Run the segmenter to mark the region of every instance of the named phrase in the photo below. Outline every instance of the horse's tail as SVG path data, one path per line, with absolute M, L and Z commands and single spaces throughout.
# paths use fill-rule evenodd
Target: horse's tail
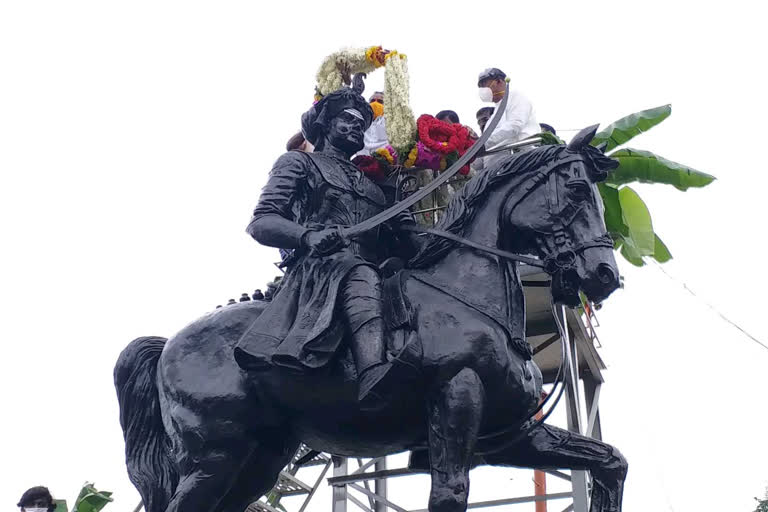
M 164 429 L 161 417 L 159 395 L 156 383 L 157 365 L 160 355 L 167 340 L 161 337 L 143 337 L 133 340 L 120 354 L 114 370 L 114 381 L 117 392 L 120 411 L 120 421 L 124 433 L 126 461 L 129 477 L 141 495 L 144 507 L 147 512 L 165 512 L 179 480 L 178 472 L 169 455 L 169 438 Z

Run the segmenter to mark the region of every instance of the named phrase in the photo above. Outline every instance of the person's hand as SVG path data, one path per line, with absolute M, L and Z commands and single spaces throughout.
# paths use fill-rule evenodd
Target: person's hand
M 308 231 L 302 238 L 303 245 L 309 249 L 311 253 L 322 256 L 331 254 L 338 251 L 346 246 L 346 242 L 338 228 L 328 228 L 318 231 Z

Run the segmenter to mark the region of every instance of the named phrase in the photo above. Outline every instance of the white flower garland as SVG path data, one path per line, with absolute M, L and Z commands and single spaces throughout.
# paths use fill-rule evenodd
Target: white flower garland
M 324 59 L 316 75 L 317 91 L 321 97 L 350 84 L 351 77 L 358 73 L 369 73 L 385 64 L 384 115 L 386 121 L 386 131 L 389 144 L 400 154 L 405 156 L 417 140 L 417 124 L 409 103 L 409 77 L 406 56 L 395 51 L 390 52 L 382 51 L 381 47 L 370 47 L 366 48 L 348 48 L 337 51 Z
M 325 58 L 318 71 L 316 77 L 317 85 L 319 93 L 323 96 L 342 88 L 345 84 L 349 85 L 351 77 L 357 73 L 369 73 L 375 70 L 377 66 L 374 61 L 368 58 L 370 48 L 347 48 L 336 52 Z
M 400 155 L 406 155 L 417 139 L 417 127 L 415 118 L 409 104 L 409 79 L 406 55 L 393 52 L 387 55 L 385 67 L 384 114 L 386 121 L 386 130 L 388 141 Z

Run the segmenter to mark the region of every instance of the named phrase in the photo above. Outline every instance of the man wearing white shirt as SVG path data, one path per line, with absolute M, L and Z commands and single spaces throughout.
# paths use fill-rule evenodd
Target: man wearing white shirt
M 369 99 L 369 103 L 374 113 L 374 120 L 364 134 L 364 149 L 357 153 L 357 155 L 371 155 L 375 150 L 388 146 L 388 141 L 386 131 L 386 122 L 383 113 L 384 92 L 376 91 Z
M 537 134 L 541 131 L 532 106 L 529 100 L 519 92 L 510 90 L 510 96 L 507 102 L 506 108 L 498 124 L 486 143 L 486 148 L 490 149 L 519 141 Z M 504 95 L 506 90 L 506 74 L 498 68 L 489 68 L 480 73 L 478 80 L 479 95 L 483 102 L 494 102 L 494 116 Z M 490 155 L 484 158 L 484 167 L 494 164 L 510 154 L 511 152 L 504 151 L 497 154 Z

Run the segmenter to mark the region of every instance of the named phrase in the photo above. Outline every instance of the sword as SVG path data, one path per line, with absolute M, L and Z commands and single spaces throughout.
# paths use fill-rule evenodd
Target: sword
M 509 79 L 506 79 L 505 94 L 493 118 L 488 125 L 481 136 L 469 150 L 456 161 L 453 165 L 443 172 L 428 185 L 384 211 L 364 221 L 353 226 L 341 229 L 341 235 L 348 239 L 370 230 L 389 220 L 426 197 L 456 174 L 483 147 L 499 122 L 505 110 L 509 96 Z
M 508 144 L 494 147 L 480 152 L 477 156 L 481 157 L 497 153 L 511 151 L 523 147 L 540 143 L 543 140 L 539 137 L 533 137 L 528 139 Z

